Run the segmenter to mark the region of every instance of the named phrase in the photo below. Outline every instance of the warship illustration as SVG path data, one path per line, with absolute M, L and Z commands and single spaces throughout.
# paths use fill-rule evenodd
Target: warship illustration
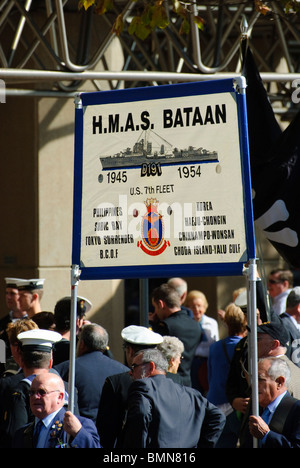
M 112 155 L 100 156 L 103 170 L 128 167 L 138 167 L 145 163 L 159 163 L 162 165 L 166 165 L 192 163 L 207 162 L 214 162 L 218 161 L 218 153 L 215 151 L 209 151 L 201 147 L 197 148 L 188 145 L 188 148 L 184 149 L 173 148 L 171 144 L 158 135 L 153 130 L 150 132 L 163 141 L 159 144 L 155 146 L 149 138 L 149 133 L 143 132 L 132 148 L 128 147 L 122 151 Z

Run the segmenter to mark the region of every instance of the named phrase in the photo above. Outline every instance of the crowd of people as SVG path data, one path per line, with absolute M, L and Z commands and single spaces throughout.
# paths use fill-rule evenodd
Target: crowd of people
M 122 330 L 124 363 L 115 359 L 109 350 L 109 335 L 100 324 L 88 322 L 85 317 L 93 305 L 86 298 L 77 297 L 77 333 L 74 392 L 74 408 L 70 412 L 69 399 L 71 297 L 65 297 L 57 301 L 53 313 L 43 312 L 41 306 L 44 284 L 43 279 L 30 279 L 6 278 L 6 300 L 9 313 L 0 320 L 0 341 L 6 348 L 6 361 L 0 365 L 0 448 L 61 448 L 65 447 L 118 449 L 149 448 L 251 448 L 255 446 L 266 448 L 300 448 L 300 286 L 293 287 L 293 275 L 289 270 L 277 269 L 271 272 L 268 279 L 268 299 L 264 295 L 259 278 L 257 282 L 257 338 L 259 414 L 253 414 L 251 380 L 249 373 L 249 329 L 247 319 L 247 292 L 245 288 L 233 292 L 231 303 L 213 319 L 207 314 L 208 302 L 204 293 L 197 290 L 188 291 L 188 283 L 181 278 L 172 278 L 151 291 L 152 310 L 149 314 L 149 326 L 129 325 Z M 220 338 L 218 321 L 222 321 L 227 331 L 224 337 Z

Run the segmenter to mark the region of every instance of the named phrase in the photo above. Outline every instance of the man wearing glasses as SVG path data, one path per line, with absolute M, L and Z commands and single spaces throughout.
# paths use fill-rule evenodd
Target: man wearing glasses
M 61 335 L 57 332 L 35 328 L 22 332 L 17 335 L 18 351 L 18 363 L 22 370 L 23 377 L 21 380 L 17 379 L 12 379 L 10 384 L 5 389 L 5 393 L 2 393 L 2 402 L 0 424 L 0 447 L 6 448 L 11 447 L 12 439 L 17 429 L 31 421 L 31 412 L 28 394 L 28 390 L 32 382 L 36 375 L 52 372 L 52 361 L 53 363 L 52 350 L 53 344 L 61 339 Z
M 278 315 L 286 311 L 286 300 L 293 286 L 293 274 L 290 270 L 277 268 L 271 271 L 269 275 L 268 284 L 268 290 L 274 312 Z
M 65 411 L 64 404 L 65 396 L 64 383 L 58 375 L 49 373 L 44 373 L 37 376 L 33 381 L 29 391 L 30 403 L 31 411 L 35 417 L 35 421 L 19 429 L 16 433 L 13 442 L 13 448 L 65 448 L 68 446 L 75 448 L 100 448 L 100 440 L 95 425 L 90 419 L 78 416 L 77 417 L 69 411 Z
M 249 418 L 249 427 L 251 435 L 258 439 L 260 448 L 300 448 L 300 401 L 291 397 L 288 391 L 288 386 L 290 378 L 290 370 L 287 362 L 278 357 L 268 357 L 259 361 L 258 366 L 258 382 L 259 404 L 264 410 L 260 416 L 251 415 Z
M 210 403 L 196 390 L 176 383 L 166 377 L 166 373 L 168 369 L 168 361 L 158 349 L 146 349 L 137 353 L 133 360 L 131 367 L 131 375 L 134 380 L 129 389 L 127 417 L 123 433 L 123 448 L 210 448 L 214 447 L 223 429 L 225 422 L 225 417 L 219 409 Z
M 115 374 L 107 377 L 102 390 L 97 418 L 96 425 L 101 441 L 101 445 L 105 448 L 122 448 L 122 428 L 127 409 L 127 405 L 128 391 L 132 382 L 131 372 L 127 371 L 119 374 Z M 144 349 L 154 348 L 163 342 L 163 337 L 144 326 L 130 325 L 122 330 L 121 335 L 124 342 L 123 345 L 126 363 L 131 368 L 136 353 Z

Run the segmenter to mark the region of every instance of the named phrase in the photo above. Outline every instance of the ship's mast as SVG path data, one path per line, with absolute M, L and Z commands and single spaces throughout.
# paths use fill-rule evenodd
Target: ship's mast
M 143 136 L 143 149 L 147 154 L 148 146 L 148 141 L 150 140 L 149 137 L 150 133 L 153 134 L 166 144 L 167 144 L 170 149 L 173 149 L 173 145 L 170 143 L 168 141 L 151 129 L 147 129 L 142 131 L 137 140 L 136 143 L 139 143 L 142 139 Z M 153 144 L 151 141 L 151 143 L 153 149 Z

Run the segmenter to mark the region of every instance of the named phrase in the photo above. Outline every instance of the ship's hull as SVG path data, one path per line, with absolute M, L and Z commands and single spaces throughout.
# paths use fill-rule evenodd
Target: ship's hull
M 119 168 L 140 167 L 144 164 L 154 163 L 158 163 L 161 165 L 169 165 L 184 164 L 206 162 L 218 162 L 218 152 L 197 152 L 197 151 L 190 153 L 183 151 L 182 152 L 178 151 L 178 154 L 172 155 L 157 155 L 152 157 L 143 155 L 115 156 L 100 157 L 101 162 L 103 170 L 107 170 L 112 169 Z

